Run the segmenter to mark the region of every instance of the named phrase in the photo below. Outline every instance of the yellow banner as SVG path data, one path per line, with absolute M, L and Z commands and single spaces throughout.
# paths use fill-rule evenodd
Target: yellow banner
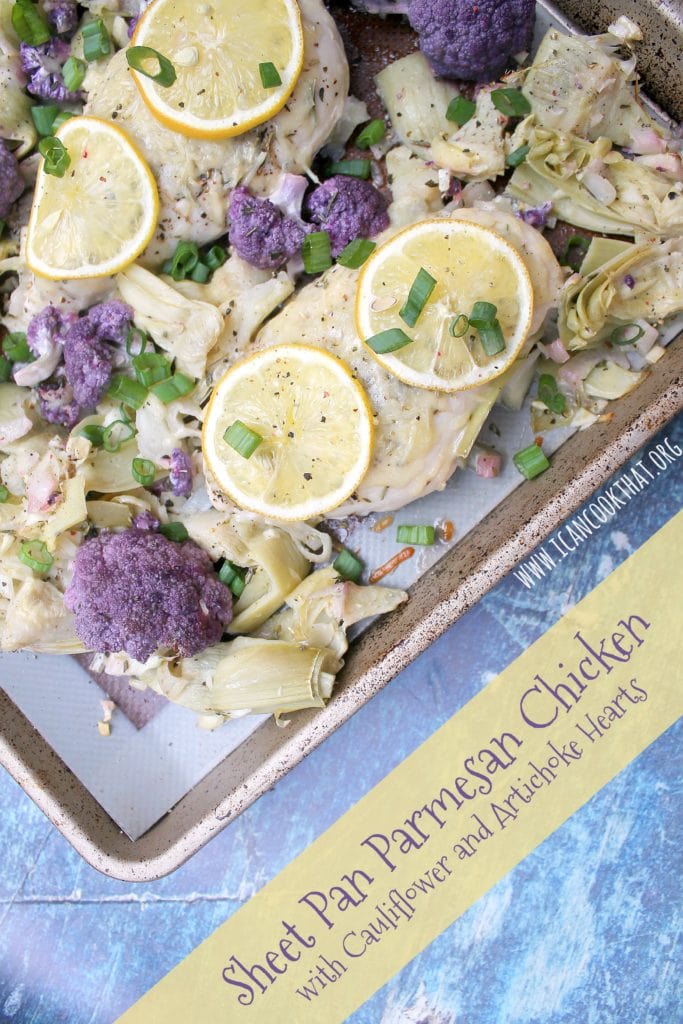
M 683 702 L 680 681 L 680 611 L 683 606 L 683 573 L 670 571 L 683 545 L 683 512 L 665 526 L 234 915 L 120 1019 L 121 1024 L 211 1024 L 240 1020 L 273 1024 L 340 1024 L 661 734 L 678 718 Z

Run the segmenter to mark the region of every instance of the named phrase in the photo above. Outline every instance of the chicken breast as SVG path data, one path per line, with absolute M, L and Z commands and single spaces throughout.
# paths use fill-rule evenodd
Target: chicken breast
M 374 450 L 370 467 L 356 494 L 327 518 L 335 518 L 398 509 L 423 495 L 444 487 L 460 459 L 466 457 L 499 391 L 497 384 L 457 394 L 449 394 L 412 388 L 386 372 L 372 356 L 356 334 L 353 312 L 357 273 L 337 265 L 320 278 L 301 289 L 277 315 L 263 327 L 256 339 L 257 348 L 282 343 L 303 343 L 325 348 L 345 362 L 364 386 L 374 410 L 375 426 Z
M 128 69 L 125 49 L 118 52 L 108 61 L 90 63 L 84 86 L 89 96 L 83 112 L 115 123 L 129 135 L 145 157 L 159 185 L 160 213 L 157 231 L 141 260 L 151 267 L 170 256 L 181 238 L 204 245 L 225 234 L 227 201 L 230 191 L 240 182 L 248 183 L 253 190 L 266 195 L 275 190 L 282 172 L 307 173 L 316 153 L 327 140 L 341 116 L 349 89 L 349 71 L 341 36 L 321 0 L 300 0 L 305 42 L 304 66 L 294 91 L 285 107 L 270 121 L 239 136 L 222 140 L 192 139 L 172 131 L 156 120 L 146 107 Z

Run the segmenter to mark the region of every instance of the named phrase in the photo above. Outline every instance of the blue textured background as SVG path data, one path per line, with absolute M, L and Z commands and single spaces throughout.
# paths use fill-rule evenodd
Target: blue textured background
M 175 874 L 154 884 L 138 886 L 106 879 L 86 865 L 6 774 L 0 775 L 0 1021 L 15 1024 L 109 1024 L 532 642 L 683 506 L 683 459 L 664 473 L 531 592 L 510 576 L 330 739 Z M 682 826 L 674 801 L 680 721 L 614 780 L 349 1019 L 354 1024 L 675 1024 L 683 1018 L 678 949 Z M 683 446 L 683 416 L 661 433 Z M 672 552 L 672 571 L 680 571 L 680 552 Z

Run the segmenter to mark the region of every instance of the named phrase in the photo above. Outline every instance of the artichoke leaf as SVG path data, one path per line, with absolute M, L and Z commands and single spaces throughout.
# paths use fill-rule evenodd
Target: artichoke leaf
M 23 89 L 21 69 L 18 54 L 4 53 L 0 44 L 0 138 L 19 143 L 16 153 L 17 158 L 25 156 L 38 140 L 37 132 L 30 113 L 32 105 L 31 99 Z

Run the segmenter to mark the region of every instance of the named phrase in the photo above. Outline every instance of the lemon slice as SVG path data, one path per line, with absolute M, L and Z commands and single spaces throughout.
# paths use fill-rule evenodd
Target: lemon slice
M 26 243 L 26 262 L 37 275 L 53 279 L 70 279 L 107 276 L 119 271 L 134 261 L 147 245 L 155 229 L 158 215 L 158 196 L 155 181 L 144 160 L 122 131 L 112 124 L 92 117 L 81 116 L 68 119 L 56 133 L 69 155 L 70 163 L 63 178 L 45 174 L 43 160 L 39 166 Z
M 454 392 L 485 384 L 501 374 L 513 362 L 529 331 L 533 309 L 533 290 L 526 266 L 516 250 L 494 231 L 469 221 L 437 218 L 419 222 L 401 231 L 375 250 L 363 266 L 358 281 L 355 313 L 358 333 L 365 342 L 384 331 L 400 328 L 412 341 L 393 351 L 374 354 L 382 366 L 404 382 L 417 387 Z M 469 316 L 476 301 L 494 304 L 505 347 L 494 355 L 487 355 L 478 332 L 458 316 Z M 437 281 L 413 327 L 407 325 L 399 314 L 421 269 Z
M 177 76 L 172 86 L 164 87 L 143 74 L 132 71 L 144 101 L 156 118 L 180 133 L 193 137 L 222 138 L 238 135 L 272 117 L 282 108 L 293 91 L 303 64 L 304 40 L 299 9 L 295 0 L 261 0 L 257 3 L 234 0 L 155 0 L 145 11 L 135 30 L 131 45 L 151 47 L 171 61 Z M 268 85 L 268 66 L 265 71 L 267 82 L 264 86 L 260 67 L 272 65 L 281 81 L 279 85 Z
M 299 522 L 319 516 L 341 505 L 356 489 L 367 471 L 372 451 L 373 427 L 372 413 L 365 391 L 344 363 L 321 349 L 299 344 L 282 344 L 265 349 L 232 366 L 216 385 L 204 419 L 202 442 L 205 461 L 218 486 L 239 506 L 269 518 Z M 263 439 L 250 457 L 241 456 L 223 437 L 236 420 Z

